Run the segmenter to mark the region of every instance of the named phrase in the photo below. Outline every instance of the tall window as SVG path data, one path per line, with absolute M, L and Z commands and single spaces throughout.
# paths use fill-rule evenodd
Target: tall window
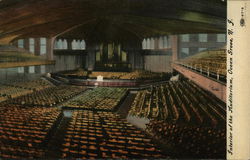
M 29 73 L 35 73 L 35 66 L 29 66 Z
M 86 44 L 84 40 L 83 39 L 80 43 L 80 49 L 82 50 L 86 49 Z
M 32 54 L 33 53 L 35 52 L 35 42 L 34 38 L 29 38 L 29 50 Z
M 24 48 L 24 40 L 23 39 L 19 39 L 18 42 L 18 48 Z
M 68 47 L 67 40 L 65 38 L 62 42 L 62 49 L 68 49 Z
M 217 34 L 217 42 L 226 42 L 226 35 L 224 34 Z
M 188 34 L 185 34 L 181 35 L 181 41 L 184 42 L 189 42 L 190 38 L 190 35 Z
M 169 37 L 165 36 L 163 38 L 163 48 L 169 48 L 170 47 L 169 43 L 168 38 Z
M 45 65 L 41 65 L 40 68 L 42 74 L 46 73 L 46 66 Z
M 142 44 L 142 49 L 146 49 L 147 48 L 146 39 L 143 39 Z
M 181 50 L 182 54 L 187 55 L 189 55 L 189 48 L 182 48 Z
M 208 41 L 207 38 L 207 34 L 199 34 L 199 42 L 207 42 Z
M 40 53 L 41 55 L 46 54 L 46 38 L 40 38 Z
M 24 67 L 18 67 L 18 73 L 24 73 Z
M 77 43 L 78 42 L 74 39 L 72 42 L 72 50 L 76 50 L 78 46 Z

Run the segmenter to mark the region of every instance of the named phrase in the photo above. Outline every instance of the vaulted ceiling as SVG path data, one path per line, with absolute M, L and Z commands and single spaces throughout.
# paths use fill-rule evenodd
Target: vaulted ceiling
M 8 43 L 18 38 L 33 37 L 49 37 L 72 38 L 82 38 L 89 42 L 118 41 L 130 41 L 141 40 L 145 37 L 173 34 L 188 33 L 222 33 L 226 31 L 226 2 L 219 0 L 0 0 L 0 43 Z

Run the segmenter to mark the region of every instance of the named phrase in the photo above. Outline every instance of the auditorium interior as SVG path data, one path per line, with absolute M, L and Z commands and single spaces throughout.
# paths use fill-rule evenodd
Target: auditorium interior
M 227 2 L 222 0 L 82 0 L 0 0 L 0 159 L 141 159 L 222 158 L 226 158 L 226 43 L 226 10 Z

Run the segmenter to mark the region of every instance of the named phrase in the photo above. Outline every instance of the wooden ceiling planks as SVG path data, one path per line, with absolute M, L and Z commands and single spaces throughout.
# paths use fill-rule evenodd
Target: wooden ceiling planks
M 209 1 L 203 0 L 118 0 L 33 0 L 3 0 L 0 4 L 0 42 L 7 39 L 11 40 L 23 37 L 52 37 L 59 36 L 65 38 L 82 38 L 92 42 L 98 41 L 133 41 L 133 39 L 139 41 L 145 37 L 170 34 L 191 33 L 221 33 L 226 31 L 226 3 L 219 0 L 211 0 Z

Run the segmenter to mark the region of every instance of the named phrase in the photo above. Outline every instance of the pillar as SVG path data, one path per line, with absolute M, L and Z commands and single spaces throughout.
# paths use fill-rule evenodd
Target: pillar
M 25 38 L 24 41 L 24 49 L 28 51 L 29 51 L 29 38 Z
M 35 43 L 35 55 L 40 55 L 40 38 L 36 38 L 34 39 Z
M 67 39 L 68 50 L 72 50 L 72 44 L 73 40 L 71 39 Z
M 53 52 L 55 38 L 53 37 L 51 38 L 47 38 L 46 41 L 46 56 L 47 60 L 53 60 L 54 59 Z
M 154 40 L 155 45 L 154 43 L 155 49 L 159 49 L 159 38 L 157 36 Z
M 94 45 L 92 46 L 88 46 L 87 49 L 86 65 L 86 68 L 89 70 L 94 70 L 95 66 L 95 46 Z
M 172 35 L 171 38 L 171 43 L 172 47 L 171 45 L 172 49 L 172 60 L 173 62 L 177 60 L 178 60 L 179 55 L 178 54 L 178 36 L 176 35 Z

